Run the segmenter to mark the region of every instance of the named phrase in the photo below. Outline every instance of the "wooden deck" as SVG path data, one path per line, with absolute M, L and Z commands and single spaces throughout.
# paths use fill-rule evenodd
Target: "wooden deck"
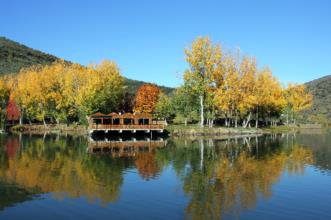
M 118 131 L 120 134 L 124 131 L 130 131 L 134 133 L 138 131 L 143 131 L 147 133 L 152 131 L 163 132 L 165 128 L 165 125 L 163 121 L 159 121 L 152 118 L 152 115 L 144 113 L 138 114 L 130 114 L 132 113 L 120 114 L 113 113 L 107 114 L 97 113 L 90 116 L 89 121 L 89 132 L 92 133 L 96 131 L 104 131 L 106 134 L 110 131 Z
M 156 130 L 163 131 L 164 129 L 164 125 L 158 124 L 140 125 L 112 125 L 96 124 L 92 124 L 90 127 L 90 129 L 97 130 L 133 130 Z

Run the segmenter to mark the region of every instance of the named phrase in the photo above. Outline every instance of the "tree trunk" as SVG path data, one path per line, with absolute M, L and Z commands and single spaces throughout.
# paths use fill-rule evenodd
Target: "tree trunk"
M 4 123 L 2 123 L 2 115 L 1 113 L 0 120 L 1 127 L 2 131 L 4 128 Z
M 258 112 L 258 108 L 257 106 L 256 117 L 255 128 L 258 128 L 259 116 Z
M 246 128 L 249 123 L 250 123 L 251 113 L 252 112 L 250 112 L 247 118 L 246 123 L 245 122 L 243 127 Z
M 47 125 L 45 119 L 43 119 L 43 123 L 45 128 L 47 128 Z
M 187 118 L 186 117 L 184 122 L 186 127 L 187 125 Z
M 22 125 L 23 123 L 23 111 L 21 111 L 20 115 L 19 124 Z
M 204 125 L 204 112 L 203 99 L 203 95 L 201 95 L 200 98 L 200 116 L 201 120 L 200 118 L 201 122 L 200 120 L 200 126 L 203 127 Z
M 289 125 L 289 116 L 287 111 L 286 118 L 286 125 Z

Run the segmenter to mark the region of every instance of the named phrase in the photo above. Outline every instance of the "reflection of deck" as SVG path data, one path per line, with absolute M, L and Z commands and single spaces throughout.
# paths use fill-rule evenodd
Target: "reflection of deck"
M 89 144 L 88 148 L 88 152 L 93 153 L 105 153 L 110 154 L 115 157 L 134 157 L 138 153 L 150 152 L 156 149 L 157 148 L 161 148 L 165 147 L 167 142 L 162 139 L 158 140 L 140 140 L 118 141 L 90 141 Z

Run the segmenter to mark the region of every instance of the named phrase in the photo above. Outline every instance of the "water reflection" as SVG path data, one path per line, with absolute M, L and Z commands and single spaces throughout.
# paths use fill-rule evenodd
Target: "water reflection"
M 91 138 L 88 145 L 88 152 L 94 154 L 103 155 L 107 155 L 113 157 L 120 157 L 125 158 L 134 157 L 135 161 L 135 166 L 142 178 L 147 180 L 156 177 L 159 173 L 161 169 L 158 165 L 157 161 L 155 157 L 156 149 L 166 147 L 167 141 L 162 138 L 154 139 L 145 138 L 141 139 L 132 138 L 127 140 L 118 139 L 116 140 L 100 139 L 96 140 Z
M 229 212 L 239 213 L 245 209 L 254 207 L 259 196 L 267 198 L 272 195 L 272 185 L 278 181 L 280 176 L 283 172 L 296 173 L 303 173 L 305 164 L 313 164 L 313 158 L 312 151 L 301 147 L 297 144 L 290 143 L 286 141 L 280 136 L 265 136 L 261 137 L 247 137 L 238 139 L 206 140 L 197 140 L 189 142 L 186 140 L 178 140 L 174 141 L 171 154 L 167 156 L 169 160 L 172 158 L 174 163 L 174 168 L 183 181 L 183 190 L 191 199 L 186 209 L 187 215 L 193 219 L 221 219 L 222 213 Z
M 83 137 L 73 137 L 67 138 L 52 136 L 47 136 L 45 139 L 36 137 L 31 138 L 27 137 L 22 138 L 22 148 L 13 159 L 11 151 L 7 151 L 8 158 L 1 160 L 0 178 L 7 182 L 16 184 L 30 190 L 37 190 L 44 193 L 49 192 L 53 192 L 54 197 L 61 199 L 66 196 L 77 198 L 83 196 L 87 197 L 90 202 L 100 198 L 102 203 L 106 203 L 116 201 L 119 193 L 119 189 L 123 181 L 122 172 L 128 165 L 128 161 L 124 160 L 111 160 L 106 158 L 99 160 L 86 154 L 84 150 L 81 146 L 87 145 L 87 140 Z M 9 137 L 6 143 L 13 143 L 13 137 Z
M 114 157 L 133 157 L 137 156 L 141 153 L 152 152 L 157 148 L 161 148 L 166 146 L 166 141 L 162 139 L 137 139 L 133 138 L 128 140 L 124 140 L 120 139 L 116 140 L 101 139 L 97 140 L 91 138 L 88 145 L 88 149 L 89 153 L 104 153 L 110 155 Z
M 106 208 L 109 204 L 117 202 L 121 194 L 121 188 L 126 179 L 127 170 L 135 172 L 144 180 L 153 180 L 158 181 L 166 168 L 171 168 L 180 180 L 183 193 L 189 199 L 185 212 L 188 218 L 197 219 L 220 219 L 226 213 L 239 213 L 244 210 L 254 208 L 259 198 L 272 198 L 272 186 L 277 183 L 283 173 L 296 174 L 304 174 L 306 165 L 315 164 L 315 154 L 312 149 L 299 144 L 302 139 L 292 135 L 249 136 L 232 138 L 228 137 L 221 137 L 217 139 L 183 139 L 153 140 L 147 139 L 139 140 L 135 139 L 123 140 L 94 140 L 83 136 L 37 135 L 22 135 L 18 136 L 10 135 L 0 137 L 1 146 L 0 151 L 0 186 L 1 195 L 5 195 L 4 191 L 9 192 L 15 187 L 21 191 L 20 198 L 12 201 L 7 197 L 1 197 L 0 208 L 32 199 L 33 195 L 50 192 L 56 200 L 61 200 L 67 197 L 72 198 L 85 197 L 91 203 L 99 203 Z M 165 183 L 160 181 L 160 191 Z M 4 186 L 11 187 L 4 190 Z
M 41 192 L 35 191 L 27 190 L 23 188 L 19 187 L 14 184 L 9 184 L 5 182 L 0 181 L 0 211 L 9 206 L 13 206 L 15 204 L 23 202 L 37 198 L 36 194 Z

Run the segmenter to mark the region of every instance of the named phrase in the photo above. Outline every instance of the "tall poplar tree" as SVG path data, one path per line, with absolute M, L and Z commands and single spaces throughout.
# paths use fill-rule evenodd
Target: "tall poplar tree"
M 211 87 L 215 86 L 215 83 L 213 79 L 214 72 L 217 71 L 218 67 L 220 64 L 222 55 L 221 50 L 219 45 L 214 46 L 208 37 L 200 37 L 192 43 L 191 48 L 185 50 L 186 58 L 187 63 L 189 64 L 189 68 L 184 72 L 184 85 L 189 88 L 191 93 L 197 94 L 199 98 L 200 110 L 200 126 L 203 127 L 204 123 L 204 113 L 207 96 L 211 94 L 207 92 L 209 91 Z

